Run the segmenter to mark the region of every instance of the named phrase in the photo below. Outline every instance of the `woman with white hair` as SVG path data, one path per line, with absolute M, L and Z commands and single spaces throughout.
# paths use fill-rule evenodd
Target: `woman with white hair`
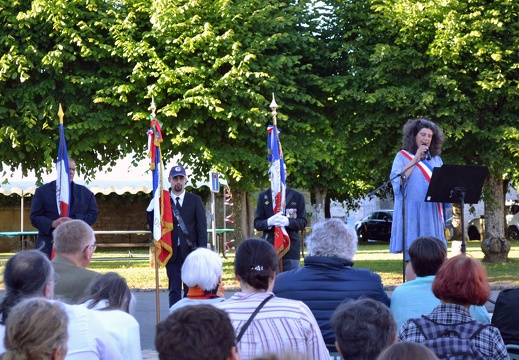
M 388 306 L 390 305 L 390 300 L 384 291 L 380 276 L 367 269 L 353 267 L 353 259 L 357 249 L 357 236 L 354 229 L 339 219 L 332 219 L 315 224 L 310 235 L 305 240 L 308 253 L 304 260 L 304 266 L 300 269 L 278 274 L 273 291 L 277 296 L 302 301 L 310 308 L 318 323 L 326 344 L 335 344 L 335 335 L 330 324 L 330 319 L 337 306 L 346 299 L 355 299 L 364 296 L 377 300 Z
M 221 283 L 223 271 L 222 267 L 223 263 L 220 255 L 206 248 L 199 247 L 188 255 L 182 266 L 181 275 L 183 283 L 189 287 L 187 296 L 171 306 L 169 312 L 171 313 L 180 308 L 187 305 L 202 304 L 213 304 L 225 300 Z

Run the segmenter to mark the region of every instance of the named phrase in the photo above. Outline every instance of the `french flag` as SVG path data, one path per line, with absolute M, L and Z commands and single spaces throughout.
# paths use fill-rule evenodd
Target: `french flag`
M 274 210 L 274 214 L 281 213 L 285 214 L 285 208 L 286 180 L 284 160 L 281 145 L 279 139 L 279 131 L 277 126 L 269 125 L 268 130 L 267 144 L 268 148 L 268 159 L 270 163 L 271 179 L 271 190 L 275 201 Z M 290 248 L 290 239 L 286 231 L 285 227 L 275 227 L 274 232 L 274 247 L 280 259 Z
M 59 144 L 57 164 L 56 167 L 57 171 L 56 192 L 56 196 L 58 211 L 60 217 L 69 217 L 70 193 L 70 179 L 69 162 L 63 123 L 61 122 L 59 126 Z
M 151 127 L 148 131 L 148 145 L 150 161 L 150 167 L 152 171 L 153 197 L 146 211 L 153 211 L 153 228 L 151 229 L 156 249 L 157 259 L 160 265 L 165 265 L 169 260 L 173 254 L 172 237 L 171 231 L 173 230 L 173 218 L 171 204 L 171 198 L 169 192 L 169 184 L 165 176 L 160 147 L 160 143 L 163 141 L 160 122 L 152 117 L 150 124 Z

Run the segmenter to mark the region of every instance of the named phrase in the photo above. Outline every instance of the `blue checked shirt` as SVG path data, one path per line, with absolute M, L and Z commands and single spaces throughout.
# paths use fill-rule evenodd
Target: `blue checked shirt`
M 486 359 L 499 360 L 509 358 L 505 345 L 498 329 L 493 326 L 489 326 L 480 332 L 473 340 L 473 345 L 484 355 Z M 442 304 L 435 307 L 431 314 L 427 314 L 428 317 L 438 323 L 448 325 L 462 323 L 475 320 L 466 308 L 460 305 L 452 304 Z M 425 339 L 415 324 L 408 319 L 401 327 L 398 339 L 400 341 L 410 341 L 419 343 L 423 343 Z

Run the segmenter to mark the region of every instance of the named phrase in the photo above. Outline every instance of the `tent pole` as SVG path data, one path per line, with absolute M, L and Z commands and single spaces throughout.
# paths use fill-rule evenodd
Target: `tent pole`
M 22 189 L 21 198 L 21 232 L 25 231 L 24 230 L 24 197 L 24 193 Z

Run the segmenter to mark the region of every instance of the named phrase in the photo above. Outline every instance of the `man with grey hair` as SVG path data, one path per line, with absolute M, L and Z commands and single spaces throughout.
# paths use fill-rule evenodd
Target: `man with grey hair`
M 53 234 L 54 238 L 54 250 L 56 255 L 52 262 L 56 274 L 60 277 L 60 281 L 55 285 L 55 297 L 64 302 L 70 304 L 78 304 L 85 295 L 88 287 L 100 274 L 96 272 L 86 269 L 90 262 L 93 254 L 96 248 L 96 241 L 93 229 L 85 222 L 81 220 L 70 220 L 59 225 L 55 230 Z
M 339 304 L 346 299 L 355 299 L 364 296 L 377 300 L 388 306 L 390 305 L 390 301 L 384 290 L 380 276 L 367 269 L 353 268 L 353 258 L 357 250 L 357 236 L 353 228 L 349 227 L 341 219 L 331 219 L 316 224 L 305 241 L 308 253 L 304 260 L 304 267 L 277 275 L 273 291 L 276 296 L 291 299 L 303 301 L 310 309 L 317 321 L 326 344 L 334 344 L 336 340 L 330 322 L 330 318 Z

